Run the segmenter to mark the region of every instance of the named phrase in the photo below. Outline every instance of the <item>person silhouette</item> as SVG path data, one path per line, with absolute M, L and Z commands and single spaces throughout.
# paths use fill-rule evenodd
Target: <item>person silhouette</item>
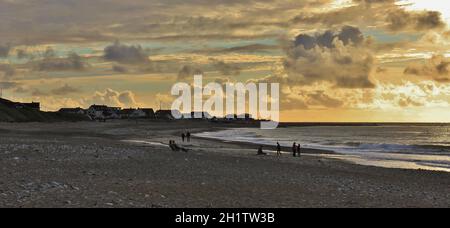
M 277 142 L 277 156 L 281 156 L 281 144 L 280 146 L 279 142 Z
M 190 142 L 191 137 L 191 133 L 188 131 L 186 135 L 188 143 L 189 142 Z
M 292 149 L 293 153 L 293 157 L 296 157 L 297 147 L 296 143 L 294 141 Z
M 267 155 L 267 154 L 263 152 L 263 146 L 260 146 L 258 149 L 257 155 Z
M 297 146 L 297 151 L 298 157 L 301 157 L 301 147 L 300 142 Z
M 186 135 L 183 133 L 181 134 L 182 140 L 183 143 L 185 140 Z

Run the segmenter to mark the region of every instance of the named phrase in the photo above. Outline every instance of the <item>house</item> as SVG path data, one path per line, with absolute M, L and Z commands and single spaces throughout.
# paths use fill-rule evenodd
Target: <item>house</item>
M 122 119 L 126 119 L 130 118 L 133 113 L 136 109 L 131 109 L 132 108 L 128 109 L 124 109 L 119 112 L 120 115 Z
M 99 118 L 103 118 L 103 112 L 108 110 L 108 107 L 105 105 L 91 105 L 87 111 L 87 113 L 91 118 L 95 119 Z
M 155 117 L 155 113 L 153 109 L 149 108 L 141 108 L 135 109 L 129 108 L 131 109 L 124 109 L 119 112 L 122 119 L 127 119 L 132 118 L 134 119 L 139 118 L 143 118 L 154 119 Z
M 137 109 L 140 110 L 145 113 L 145 118 L 151 119 L 155 119 L 155 113 L 153 109 L 151 108 L 145 108 L 141 109 Z
M 241 119 L 249 121 L 250 120 L 255 120 L 253 119 L 251 114 L 245 113 L 246 114 L 242 114 L 238 115 L 238 118 Z
M 238 116 L 235 114 L 227 114 L 225 117 L 226 120 L 234 120 L 238 119 Z
M 117 107 L 109 107 L 105 105 L 93 105 L 87 110 L 87 114 L 93 119 L 118 119 L 122 116 L 120 116 L 120 112 L 121 108 Z
M 86 114 L 86 110 L 83 109 L 79 107 L 77 108 L 63 108 L 58 111 L 60 113 L 73 114 L 84 115 Z
M 172 114 L 173 111 L 176 115 L 180 116 L 183 114 L 177 110 L 158 110 L 155 114 L 155 115 L 157 119 L 170 120 L 174 120 L 176 119 Z
M 207 112 L 191 112 L 191 115 L 190 115 L 192 119 L 210 119 L 213 117 Z M 197 118 L 198 115 L 201 118 Z

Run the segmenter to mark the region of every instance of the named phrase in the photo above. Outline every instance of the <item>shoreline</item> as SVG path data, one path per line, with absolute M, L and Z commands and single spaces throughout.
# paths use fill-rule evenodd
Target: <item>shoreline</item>
M 111 123 L 75 123 L 45 124 L 35 123 L 13 124 L 0 124 L 0 164 L 4 177 L 0 185 L 0 207 L 138 207 L 233 208 L 240 207 L 251 208 L 334 207 L 448 207 L 450 203 L 450 173 L 441 172 L 382 168 L 353 164 L 313 153 L 307 153 L 298 160 L 287 154 L 278 159 L 275 155 L 257 156 L 255 146 L 194 138 L 191 143 L 181 143 L 177 136 L 181 129 L 205 130 L 218 129 L 225 127 L 208 123 L 132 122 L 124 121 Z M 174 139 L 183 147 L 189 148 L 189 153 L 174 152 L 164 145 L 143 144 L 120 141 L 133 139 L 167 143 Z
M 448 149 L 448 146 L 418 145 L 410 145 L 412 151 L 392 152 L 394 151 L 369 151 L 359 150 L 356 148 L 338 151 L 339 149 L 334 150 L 331 148 L 322 148 L 319 144 L 319 148 L 309 147 L 302 147 L 302 154 L 307 154 L 324 155 L 324 157 L 336 159 L 344 162 L 366 166 L 395 169 L 418 170 L 436 171 L 450 173 L 450 167 L 446 166 L 444 162 L 450 162 L 447 153 L 423 152 L 419 152 L 421 147 L 423 148 L 432 149 L 436 148 L 441 150 L 443 148 Z M 264 150 L 269 150 L 272 152 L 276 152 L 275 140 L 265 140 L 264 143 L 258 143 L 255 138 L 246 140 L 239 141 L 240 139 L 233 140 L 233 137 L 224 136 L 225 139 L 218 138 L 223 134 L 214 135 L 204 134 L 195 135 L 195 137 L 214 141 L 239 145 L 246 148 L 254 148 L 256 151 L 259 146 L 263 146 Z M 282 151 L 288 154 L 292 154 L 292 148 L 288 146 L 283 146 Z M 202 132 L 203 133 L 215 133 L 217 130 L 212 131 Z M 273 141 L 273 145 L 267 145 L 269 141 Z M 290 126 L 294 128 L 299 126 Z M 231 129 L 222 129 L 226 131 Z M 401 145 L 405 147 L 407 145 Z
M 223 140 L 221 139 L 204 137 L 194 136 L 194 138 L 212 141 L 214 142 L 218 142 L 232 144 L 243 147 L 244 148 L 257 150 L 259 146 L 263 146 L 263 150 L 268 150 L 273 152 L 275 151 L 276 153 L 276 148 L 275 144 L 274 146 L 260 144 L 249 142 L 233 141 Z M 317 155 L 324 154 L 338 154 L 335 152 L 330 150 L 326 150 L 307 148 L 302 148 L 301 151 L 302 154 L 313 154 Z M 281 151 L 287 154 L 292 154 L 292 148 L 290 147 L 285 147 L 281 146 L 282 150 Z

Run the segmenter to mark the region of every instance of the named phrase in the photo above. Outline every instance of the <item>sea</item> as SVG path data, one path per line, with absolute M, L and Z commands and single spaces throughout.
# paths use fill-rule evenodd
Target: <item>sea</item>
M 373 125 L 327 126 L 300 126 L 282 127 L 272 130 L 264 130 L 257 128 L 240 128 L 211 132 L 196 133 L 197 137 L 217 139 L 228 141 L 253 143 L 260 145 L 274 145 L 278 142 L 283 146 L 292 146 L 293 142 L 299 143 L 305 148 L 326 150 L 335 152 L 335 155 L 321 155 L 343 160 L 362 165 L 375 166 L 388 168 L 419 169 L 450 172 L 450 124 L 371 124 Z

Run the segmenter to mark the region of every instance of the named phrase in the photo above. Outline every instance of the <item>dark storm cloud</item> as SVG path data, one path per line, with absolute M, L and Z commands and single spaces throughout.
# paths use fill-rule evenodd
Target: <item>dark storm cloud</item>
M 350 26 L 344 26 L 340 31 L 336 33 L 333 31 L 327 31 L 321 34 L 316 34 L 312 36 L 307 34 L 301 34 L 297 36 L 295 42 L 295 46 L 303 46 L 307 50 L 311 49 L 317 46 L 322 47 L 331 48 L 335 48 L 335 42 L 334 44 L 335 39 L 342 41 L 344 45 L 354 44 L 355 45 L 360 45 L 364 41 L 364 37 L 361 31 L 357 28 Z
M 352 89 L 359 88 L 373 88 L 374 86 L 370 79 L 371 72 L 374 67 L 374 58 L 367 47 L 365 38 L 357 27 L 345 26 L 337 31 L 327 31 L 313 35 L 309 34 L 299 34 L 290 46 L 289 44 L 287 50 L 287 57 L 284 62 L 285 68 L 291 78 L 298 84 L 311 84 L 317 82 L 328 82 L 333 83 L 335 87 Z
M 104 59 L 109 61 L 113 61 L 121 63 L 133 64 L 140 63 L 145 63 L 149 62 L 148 56 L 145 52 L 141 46 L 130 46 L 119 43 L 121 42 L 117 42 L 112 45 L 108 46 L 104 49 Z
M 80 71 L 85 69 L 86 65 L 80 56 L 74 53 L 72 53 L 66 58 L 61 58 L 47 57 L 37 63 L 37 70 L 40 71 Z

